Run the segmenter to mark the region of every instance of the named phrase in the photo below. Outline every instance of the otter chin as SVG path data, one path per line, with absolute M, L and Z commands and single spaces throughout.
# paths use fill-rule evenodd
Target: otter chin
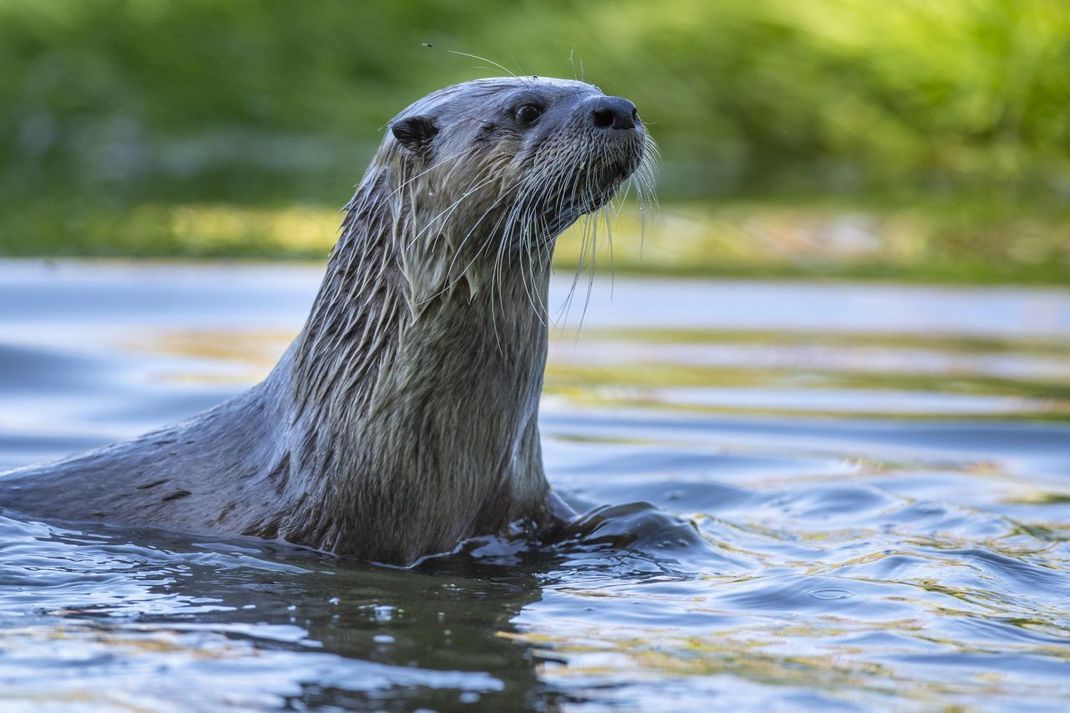
M 372 561 L 405 565 L 427 555 L 449 551 L 465 538 L 496 533 L 518 520 L 553 529 L 572 514 L 551 492 L 543 469 L 537 420 L 547 348 L 546 302 L 552 252 L 558 235 L 579 218 L 605 206 L 625 180 L 649 166 L 653 146 L 634 105 L 583 82 L 535 77 L 483 79 L 447 87 L 416 102 L 395 117 L 345 211 L 340 234 L 306 324 L 264 382 L 183 423 L 54 463 L 20 469 L 0 477 L 0 508 L 38 518 L 274 538 Z

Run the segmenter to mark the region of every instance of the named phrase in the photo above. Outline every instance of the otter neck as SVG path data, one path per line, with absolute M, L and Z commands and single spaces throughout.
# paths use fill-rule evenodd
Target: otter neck
M 364 537 L 383 544 L 382 560 L 407 560 L 452 546 L 459 538 L 496 531 L 515 518 L 539 517 L 547 486 L 542 469 L 536 420 L 547 350 L 546 322 L 532 304 L 545 304 L 549 267 L 499 263 L 498 287 L 472 292 L 467 279 L 433 287 L 412 283 L 414 275 L 445 274 L 442 270 L 412 271 L 413 262 L 430 258 L 405 252 L 414 232 L 384 203 L 368 199 L 385 191 L 373 184 L 360 190 L 348 207 L 344 228 L 304 331 L 297 341 L 293 364 L 294 422 L 303 436 L 299 466 L 320 484 L 321 496 L 308 502 L 319 513 L 327 548 L 343 552 L 349 548 L 338 537 Z M 361 518 L 371 526 L 386 526 L 407 530 L 401 538 L 362 529 Z M 490 278 L 491 266 L 480 264 L 469 267 Z

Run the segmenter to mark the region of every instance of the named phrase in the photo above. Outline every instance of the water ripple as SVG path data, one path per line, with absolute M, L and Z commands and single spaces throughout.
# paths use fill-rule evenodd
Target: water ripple
M 78 528 L 0 517 L 0 709 L 5 711 L 224 710 L 699 710 L 736 706 L 782 710 L 1063 710 L 1070 699 L 1070 429 L 1067 292 L 1016 293 L 995 299 L 988 292 L 715 283 L 623 283 L 616 303 L 594 301 L 582 345 L 569 333 L 553 342 L 542 414 L 545 459 L 554 486 L 582 515 L 550 542 L 520 528 L 508 536 L 478 538 L 410 569 L 376 567 L 277 543 L 244 538 L 215 539 L 142 529 Z M 141 431 L 219 400 L 256 377 L 299 324 L 318 277 L 315 270 L 60 266 L 53 270 L 0 264 L 0 469 L 57 456 Z M 1018 321 L 999 318 L 1009 298 L 1022 315 L 1033 305 L 1062 306 Z M 846 298 L 868 308 L 855 313 L 839 308 Z

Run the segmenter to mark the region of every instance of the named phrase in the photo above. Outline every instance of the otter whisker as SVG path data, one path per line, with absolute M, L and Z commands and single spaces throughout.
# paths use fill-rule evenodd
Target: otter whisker
M 407 247 L 413 247 L 419 239 L 433 229 L 441 218 L 447 218 L 468 198 L 483 187 L 494 180 L 494 176 L 488 176 L 477 184 L 471 186 L 457 199 L 445 208 L 427 220 L 423 227 L 414 234 L 412 239 L 408 242 Z
M 588 224 L 592 226 L 591 245 L 591 265 L 588 271 L 588 283 L 583 308 L 577 328 L 577 338 L 582 329 L 588 308 L 590 303 L 597 266 L 597 254 L 599 227 L 601 222 L 602 212 L 600 208 L 599 211 L 591 214 Z M 591 181 L 590 176 L 588 176 L 588 183 Z
M 442 167 L 446 162 L 453 161 L 456 165 L 461 163 L 461 159 L 465 158 L 469 153 L 462 150 L 450 155 L 444 156 L 440 158 L 424 169 L 403 181 L 386 196 L 390 198 L 398 194 L 404 189 L 417 180 Z
M 567 316 L 574 298 L 576 288 L 580 277 L 586 264 L 586 254 L 588 247 L 589 234 L 588 229 L 589 217 L 585 217 L 583 226 L 581 230 L 581 246 L 575 272 L 568 294 L 560 312 L 563 316 Z M 558 211 L 563 209 L 566 194 L 569 205 L 576 202 L 580 179 L 583 174 L 578 169 L 573 175 L 569 192 L 562 191 L 562 199 L 558 205 Z
M 485 62 L 507 73 L 511 77 L 516 78 L 517 75 L 507 68 L 502 65 L 487 58 L 464 52 L 452 50 L 447 50 L 452 54 L 458 55 Z
M 506 194 L 501 194 L 477 219 L 462 239 L 456 249 L 446 272 L 447 276 L 452 274 L 457 259 L 463 254 L 463 250 L 469 239 L 475 234 L 477 229 L 484 219 L 506 198 Z M 450 291 L 459 280 L 464 278 L 468 271 L 479 258 L 485 248 L 492 240 L 488 239 L 478 248 L 472 258 L 462 269 L 455 280 L 448 282 L 443 291 Z M 491 235 L 498 226 L 504 220 L 504 216 L 500 216 L 490 231 Z
M 546 325 L 545 316 L 546 306 L 544 300 L 537 293 L 535 285 L 536 277 L 535 273 L 536 261 L 532 251 L 535 233 L 534 228 L 535 213 L 532 205 L 537 196 L 536 186 L 529 186 L 522 194 L 512 212 L 517 215 L 518 224 L 521 225 L 519 240 L 523 255 L 527 257 L 526 270 L 522 264 L 522 274 L 525 293 L 532 308 L 536 313 L 541 324 Z

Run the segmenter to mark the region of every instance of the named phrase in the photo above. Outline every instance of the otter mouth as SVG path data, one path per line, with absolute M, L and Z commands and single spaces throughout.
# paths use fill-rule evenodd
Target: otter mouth
M 568 218 L 569 224 L 583 215 L 595 212 L 609 204 L 620 188 L 636 171 L 643 159 L 643 144 L 637 141 L 630 143 L 629 149 L 623 156 L 617 155 L 611 160 L 600 157 L 581 162 L 572 177 L 566 182 L 567 186 L 560 200 L 549 206 L 549 211 L 560 211 L 560 219 Z
M 584 189 L 560 194 L 556 197 L 549 197 L 539 212 L 551 238 L 563 231 L 583 216 L 594 213 L 608 205 L 624 182 L 630 177 L 635 169 L 621 169 L 614 172 L 604 172 L 591 176 L 588 182 L 582 176 L 579 180 Z
M 544 223 L 548 229 L 548 237 L 553 238 L 585 215 L 595 213 L 609 204 L 630 173 L 623 173 L 603 179 L 587 190 L 562 197 L 558 200 L 551 200 L 540 212 Z

